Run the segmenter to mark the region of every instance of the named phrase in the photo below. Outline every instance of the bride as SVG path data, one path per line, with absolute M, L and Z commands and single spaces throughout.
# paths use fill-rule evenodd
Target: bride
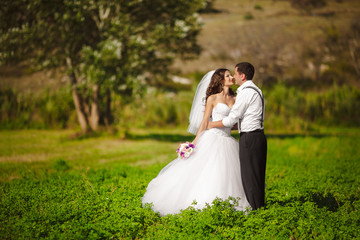
M 205 75 L 199 84 L 194 99 L 192 109 L 190 115 L 190 125 L 188 131 L 192 133 L 197 133 L 193 143 L 196 147 L 192 155 L 188 159 L 183 159 L 179 157 L 171 162 L 161 170 L 157 177 L 150 182 L 142 199 L 143 206 L 148 203 L 152 203 L 152 208 L 155 212 L 159 212 L 161 216 L 179 213 L 181 209 L 186 209 L 195 202 L 194 208 L 201 209 L 212 203 L 215 198 L 227 199 L 233 197 L 238 199 L 238 204 L 235 206 L 236 210 L 244 211 L 250 206 L 246 199 L 241 179 L 238 142 L 231 135 L 231 129 L 225 127 L 221 129 L 215 128 L 206 131 L 208 122 L 221 120 L 228 115 L 235 101 L 235 95 L 230 87 L 233 85 L 233 79 L 229 70 L 220 68 Z

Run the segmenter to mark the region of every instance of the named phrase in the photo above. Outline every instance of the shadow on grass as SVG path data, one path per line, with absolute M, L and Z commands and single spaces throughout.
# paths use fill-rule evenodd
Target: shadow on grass
M 170 134 L 156 133 L 140 134 L 127 132 L 125 136 L 126 139 L 131 140 L 144 140 L 148 139 L 160 141 L 173 142 L 183 142 L 188 141 L 190 142 L 194 140 L 195 136 L 191 135 L 181 134 Z M 310 137 L 321 138 L 326 137 L 333 136 L 333 134 L 266 134 L 267 138 L 291 139 L 294 138 L 303 137 L 301 138 Z M 237 133 L 233 133 L 231 134 L 234 138 L 239 139 L 239 134 Z
M 311 200 L 315 203 L 316 203 L 319 208 L 323 208 L 325 207 L 331 211 L 334 212 L 336 212 L 341 205 L 343 205 L 342 203 L 337 201 L 337 200 L 333 195 L 329 193 L 324 196 L 324 195 L 319 193 L 315 193 L 311 195 Z
M 276 203 L 280 205 L 281 206 L 286 206 L 299 204 L 302 205 L 307 202 L 311 202 L 315 203 L 318 208 L 326 208 L 330 211 L 333 212 L 337 212 L 339 207 L 340 207 L 345 204 L 344 203 L 340 201 L 337 200 L 333 194 L 329 193 L 324 194 L 324 193 L 317 192 L 313 192 L 308 195 L 304 196 L 301 196 L 297 198 L 291 198 L 287 200 L 283 201 L 271 201 L 267 203 L 270 205 Z M 355 201 L 354 196 L 352 196 L 350 200 L 351 202 Z
M 194 140 L 195 136 L 190 135 L 174 134 L 161 134 L 156 133 L 142 134 L 126 133 L 126 134 L 125 138 L 129 140 L 145 140 L 149 139 L 153 140 L 171 142 L 184 142 L 188 141 L 190 142 Z
M 336 136 L 333 134 L 325 134 L 313 133 L 289 134 L 267 134 L 265 133 L 267 138 L 275 138 L 284 139 L 301 138 L 309 137 L 320 138 L 332 136 Z

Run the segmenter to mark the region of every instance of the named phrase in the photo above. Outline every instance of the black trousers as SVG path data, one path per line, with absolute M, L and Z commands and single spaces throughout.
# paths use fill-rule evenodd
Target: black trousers
M 267 140 L 265 135 L 262 130 L 256 130 L 252 132 L 246 132 L 240 133 L 239 146 L 239 150 L 241 171 L 242 181 L 245 192 L 247 199 L 253 210 L 257 209 L 261 207 L 265 206 L 265 172 L 266 168 L 267 146 Z

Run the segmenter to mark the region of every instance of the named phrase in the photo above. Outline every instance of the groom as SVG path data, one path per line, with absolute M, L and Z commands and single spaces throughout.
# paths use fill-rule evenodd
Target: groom
M 267 149 L 267 140 L 264 131 L 263 123 L 265 106 L 264 105 L 264 99 L 261 91 L 252 81 L 255 70 L 252 64 L 245 62 L 241 62 L 236 65 L 234 74 L 235 84 L 240 86 L 237 90 L 237 94 L 236 101 L 230 112 L 229 116 L 220 121 L 214 122 L 209 122 L 208 129 L 214 128 L 231 127 L 238 122 L 240 136 L 239 145 L 240 158 L 242 182 L 247 199 L 253 210 L 257 209 L 265 205 L 264 201 L 265 195 L 265 176 Z

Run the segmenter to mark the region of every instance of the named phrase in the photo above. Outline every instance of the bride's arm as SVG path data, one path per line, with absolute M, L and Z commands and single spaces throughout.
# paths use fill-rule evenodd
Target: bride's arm
M 211 114 L 213 107 L 214 101 L 215 96 L 213 95 L 208 97 L 206 104 L 203 118 L 199 128 L 197 132 L 197 134 L 193 142 L 193 144 L 196 144 L 196 142 L 200 134 L 205 130 L 206 130 L 208 125 Z

